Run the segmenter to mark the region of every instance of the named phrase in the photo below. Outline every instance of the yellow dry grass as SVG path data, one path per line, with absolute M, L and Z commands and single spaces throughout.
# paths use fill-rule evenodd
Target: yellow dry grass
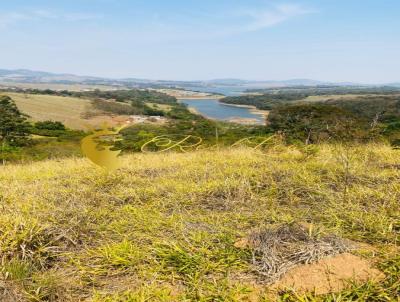
M 125 125 L 130 119 L 129 115 L 120 115 L 112 114 L 95 109 L 90 100 L 72 97 L 68 97 L 47 95 L 43 95 L 16 93 L 4 92 L 6 93 L 0 93 L 0 95 L 8 95 L 14 100 L 17 106 L 21 111 L 29 116 L 29 120 L 34 122 L 39 121 L 44 121 L 49 120 L 61 122 L 69 128 L 80 130 L 86 130 L 103 125 L 105 123 L 112 126 L 118 126 Z
M 263 152 L 246 149 L 223 149 L 219 151 L 201 151 L 184 154 L 143 154 L 125 155 L 122 159 L 124 167 L 109 175 L 85 159 L 50 160 L 36 163 L 0 167 L 0 257 L 2 266 L 0 276 L 0 299 L 23 297 L 22 301 L 267 301 L 268 291 L 252 262 L 252 250 L 235 247 L 235 242 L 257 230 L 292 222 L 313 224 L 313 232 L 324 232 L 373 245 L 377 251 L 362 255 L 372 262 L 381 262 L 397 252 L 400 235 L 400 152 L 385 145 L 363 145 L 357 146 L 327 145 L 299 148 L 277 145 Z M 387 297 L 377 301 L 395 301 L 399 286 L 400 259 L 391 258 L 383 272 L 388 277 L 380 283 L 352 286 L 340 293 L 341 301 L 353 301 L 352 297 Z M 332 296 L 299 300 L 282 295 L 282 301 L 338 301 Z
M 60 121 L 68 127 L 74 129 L 85 129 L 87 122 L 84 118 L 84 113 L 92 107 L 90 100 L 87 100 L 78 98 L 57 96 L 16 93 L 10 93 L 8 92 L 3 94 L 10 96 L 15 102 L 18 108 L 24 113 L 30 116 L 30 120 L 35 121 L 43 121 L 47 120 Z

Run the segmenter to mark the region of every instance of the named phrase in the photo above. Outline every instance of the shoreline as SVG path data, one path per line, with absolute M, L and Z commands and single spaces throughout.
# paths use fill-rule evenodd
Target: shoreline
M 231 122 L 242 124 L 258 124 L 265 125 L 269 114 L 269 110 L 262 110 L 258 109 L 254 106 L 250 105 L 232 104 L 221 102 L 219 101 L 227 96 L 215 94 L 205 95 L 202 93 L 197 94 L 197 92 L 193 92 L 195 94 L 186 96 L 175 96 L 180 103 L 184 100 L 197 100 L 201 101 L 201 100 L 205 101 L 210 100 L 218 100 L 219 102 L 221 105 L 241 108 L 245 108 L 249 109 L 249 112 L 255 115 L 261 116 L 264 120 L 263 122 L 256 118 L 249 118 L 233 117 L 229 119 L 224 120 L 210 117 L 205 115 L 201 113 L 194 107 L 188 106 L 188 109 L 193 113 L 201 116 L 208 119 L 215 120 Z
M 235 123 L 245 125 L 265 125 L 266 123 L 259 120 L 255 118 L 232 117 L 228 119 L 220 119 L 211 117 L 201 113 L 199 111 L 192 107 L 188 107 L 188 110 L 192 113 L 201 116 L 206 119 L 214 121 L 225 122 Z
M 251 110 L 249 111 L 254 114 L 263 115 L 265 117 L 267 117 L 268 116 L 270 111 L 266 110 L 256 109 L 258 108 L 252 105 L 248 105 L 232 104 L 220 102 L 222 104 L 228 106 L 243 108 L 247 108 Z
M 158 92 L 163 93 L 176 98 L 177 99 L 200 99 L 198 100 L 205 99 L 219 99 L 225 97 L 224 95 L 215 93 L 207 92 L 194 91 L 182 89 L 166 88 L 162 88 L 160 89 L 148 89 L 150 90 L 154 90 Z
M 254 118 L 248 118 L 236 117 L 234 116 L 228 119 L 220 119 L 211 117 L 201 113 L 194 107 L 188 105 L 188 110 L 192 113 L 203 117 L 210 120 L 218 121 L 229 122 L 247 125 L 264 125 L 266 124 L 266 120 L 268 116 L 269 115 L 269 111 L 257 109 L 255 106 L 247 105 L 242 105 L 228 104 L 220 102 L 221 105 L 231 106 L 233 107 L 248 108 L 251 113 L 257 115 L 261 115 L 265 120 L 263 121 L 258 120 L 260 119 Z M 191 100 L 215 100 L 217 99 L 208 98 L 204 98 L 200 99 L 196 98 L 192 98 Z M 189 100 L 189 98 L 179 98 L 178 101 L 183 100 Z
M 185 97 L 185 96 L 176 97 L 177 100 L 210 100 L 218 100 L 223 98 L 226 96 L 218 95 L 210 95 L 208 96 L 189 96 Z

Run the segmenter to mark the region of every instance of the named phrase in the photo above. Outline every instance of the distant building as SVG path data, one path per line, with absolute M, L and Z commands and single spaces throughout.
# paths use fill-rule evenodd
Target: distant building
M 134 115 L 130 115 L 129 117 L 129 121 L 128 122 L 132 123 L 136 123 L 153 122 L 163 122 L 167 120 L 165 117 L 159 116 L 150 116 Z

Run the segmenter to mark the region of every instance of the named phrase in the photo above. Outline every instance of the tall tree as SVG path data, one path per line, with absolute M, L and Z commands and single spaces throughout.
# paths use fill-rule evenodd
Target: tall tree
M 17 107 L 12 99 L 8 96 L 0 96 L 0 135 L 1 151 L 4 151 L 6 145 L 18 145 L 26 142 L 29 131 L 29 124 L 26 120 L 28 115 L 23 114 Z

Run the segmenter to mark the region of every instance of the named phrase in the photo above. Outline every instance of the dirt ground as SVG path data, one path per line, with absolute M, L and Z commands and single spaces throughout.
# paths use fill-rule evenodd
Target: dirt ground
M 318 294 L 323 294 L 340 291 L 344 288 L 349 280 L 361 282 L 369 280 L 380 280 L 384 278 L 383 273 L 376 269 L 366 260 L 358 256 L 353 255 L 349 253 L 345 253 L 336 256 L 323 259 L 317 263 L 306 265 L 302 265 L 295 268 L 290 271 L 279 281 L 272 286 L 273 289 L 291 288 L 297 292 L 305 292 L 314 291 Z

